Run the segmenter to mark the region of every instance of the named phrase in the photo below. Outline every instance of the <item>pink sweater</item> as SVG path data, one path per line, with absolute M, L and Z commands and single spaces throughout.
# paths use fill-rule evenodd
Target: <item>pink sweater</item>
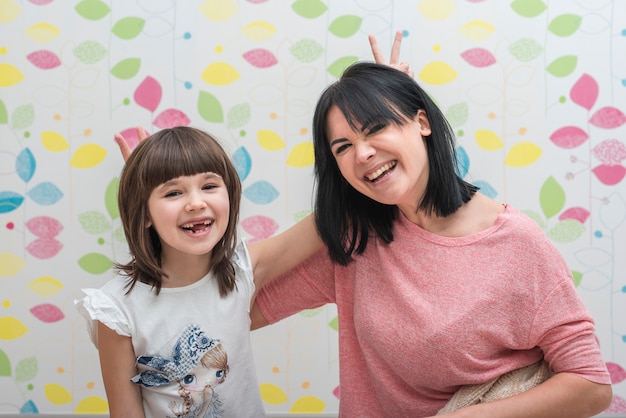
M 413 224 L 401 215 L 394 228 L 394 242 L 388 245 L 371 239 L 364 254 L 346 267 L 334 265 L 324 249 L 291 272 L 275 280 L 260 291 L 257 300 L 261 310 L 271 324 L 302 310 L 336 302 L 339 322 L 340 380 L 341 391 L 340 416 L 352 417 L 410 416 L 414 417 L 434 415 L 451 397 L 461 385 L 481 383 L 507 372 L 537 362 L 543 355 L 555 372 L 570 372 L 597 383 L 610 384 L 610 378 L 595 339 L 593 320 L 577 293 L 570 272 L 561 256 L 534 221 L 509 206 L 489 229 L 470 236 L 453 238 L 434 235 Z

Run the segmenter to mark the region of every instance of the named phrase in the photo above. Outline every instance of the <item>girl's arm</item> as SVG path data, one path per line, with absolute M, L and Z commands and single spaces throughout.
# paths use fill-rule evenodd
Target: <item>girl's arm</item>
M 459 418 L 488 418 L 492 417 L 507 418 L 585 418 L 597 415 L 610 406 L 612 395 L 612 389 L 610 385 L 594 383 L 571 373 L 562 372 L 555 375 L 539 385 L 523 393 L 507 398 L 491 402 L 467 407 L 448 414 L 438 415 L 442 417 Z
M 135 362 L 135 355 L 130 337 L 122 336 L 98 321 L 98 347 L 101 370 L 109 407 L 110 418 L 144 418 L 143 406 L 140 386 L 131 382 L 131 378 L 137 374 Z
M 280 234 L 258 242 L 250 243 L 248 247 L 252 263 L 255 286 L 257 290 L 269 281 L 290 270 L 318 251 L 323 248 L 323 244 L 317 233 L 313 214 L 310 215 Z

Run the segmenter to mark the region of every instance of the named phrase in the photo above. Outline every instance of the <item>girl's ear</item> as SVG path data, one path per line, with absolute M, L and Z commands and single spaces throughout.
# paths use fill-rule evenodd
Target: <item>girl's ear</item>
M 423 137 L 431 135 L 432 131 L 431 130 L 430 123 L 426 114 L 425 110 L 421 109 L 419 109 L 417 114 L 415 118 L 415 120 L 418 124 L 421 136 Z

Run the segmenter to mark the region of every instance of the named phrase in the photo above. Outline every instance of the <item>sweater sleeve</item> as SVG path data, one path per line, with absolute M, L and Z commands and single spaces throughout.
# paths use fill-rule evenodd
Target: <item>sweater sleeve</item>
M 303 310 L 317 308 L 326 304 L 335 302 L 334 289 L 334 266 L 327 253 L 327 249 L 322 249 L 303 263 L 272 281 L 259 290 L 256 300 L 261 311 L 270 324 L 279 321 Z

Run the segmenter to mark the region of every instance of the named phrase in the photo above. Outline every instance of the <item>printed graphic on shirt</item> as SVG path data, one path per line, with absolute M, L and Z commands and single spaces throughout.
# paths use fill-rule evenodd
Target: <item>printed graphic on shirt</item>
M 131 379 L 136 383 L 148 387 L 160 386 L 170 384 L 178 384 L 178 393 L 181 398 L 181 402 L 172 401 L 168 405 L 173 415 L 166 418 L 217 418 L 223 416 L 222 403 L 214 389 L 224 381 L 229 370 L 227 354 L 219 340 L 210 338 L 202 331 L 198 325 L 190 325 L 182 333 L 173 347 L 171 358 L 167 358 L 151 356 L 140 356 L 137 360 L 138 365 L 148 368 Z

